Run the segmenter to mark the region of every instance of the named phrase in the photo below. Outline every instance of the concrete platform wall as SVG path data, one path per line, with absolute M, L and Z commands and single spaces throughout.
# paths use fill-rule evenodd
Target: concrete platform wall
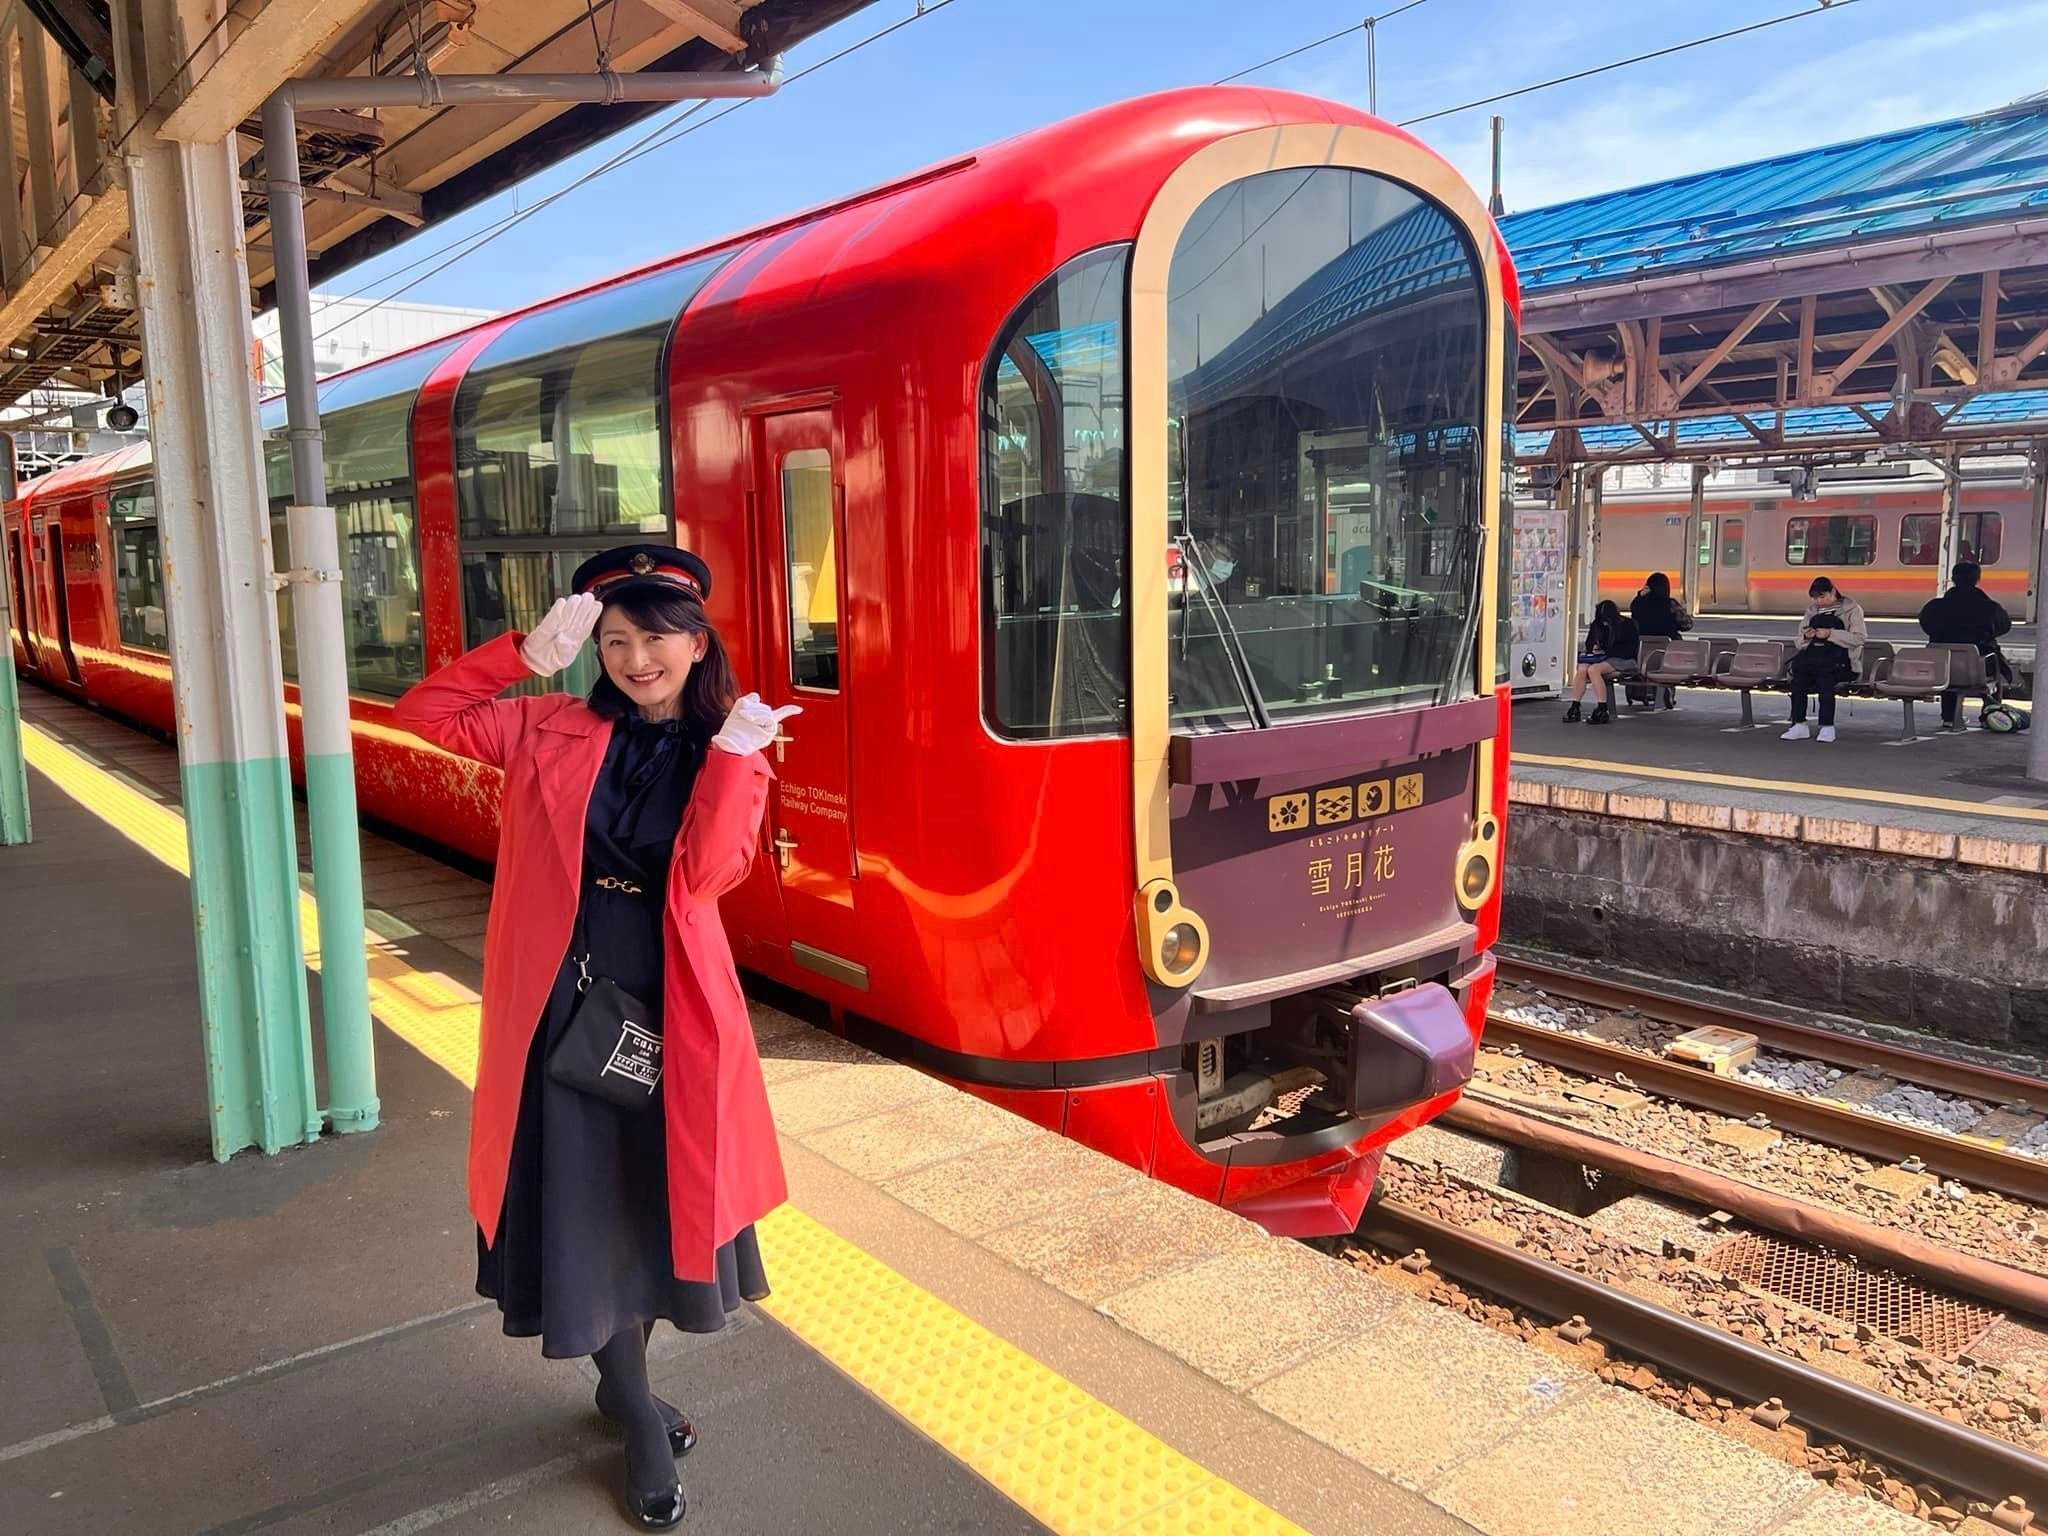
M 1946 856 L 1913 856 L 1883 851 L 1872 827 L 1862 836 L 1811 837 L 1795 815 L 1785 836 L 1721 830 L 1597 809 L 1521 803 L 1510 811 L 1503 937 L 1620 964 L 1654 964 L 1659 972 L 1820 1010 L 2024 1049 L 2048 1050 L 2048 882 L 2036 873 L 1962 862 L 1949 837 Z

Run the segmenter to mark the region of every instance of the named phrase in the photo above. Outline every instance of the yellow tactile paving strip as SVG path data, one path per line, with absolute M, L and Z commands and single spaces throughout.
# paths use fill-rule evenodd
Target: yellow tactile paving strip
M 793 1206 L 784 1205 L 756 1226 L 776 1292 L 761 1308 L 924 1434 L 1049 1528 L 1066 1536 L 1303 1536 L 1301 1529 L 1059 1375 Z M 452 979 L 416 971 L 368 932 L 373 1012 L 380 1022 L 464 1084 L 473 1087 L 479 1014 L 471 993 Z M 183 817 L 90 763 L 43 729 L 23 723 L 26 760 L 72 798 L 167 867 L 190 875 Z M 302 892 L 299 918 L 309 963 L 317 965 L 315 906 Z

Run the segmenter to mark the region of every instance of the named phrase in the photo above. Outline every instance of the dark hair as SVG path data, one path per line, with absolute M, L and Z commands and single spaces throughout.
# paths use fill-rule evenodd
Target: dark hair
M 1814 579 L 1810 584 L 1808 591 L 1809 597 L 1817 597 L 1826 592 L 1832 592 L 1840 596 L 1841 592 L 1829 578 L 1822 576 Z
M 1605 622 L 1611 624 L 1618 622 L 1620 618 L 1620 608 L 1614 600 L 1602 600 L 1595 606 L 1594 623 Z
M 1977 562 L 1965 561 L 1954 565 L 1952 572 L 1952 579 L 1955 585 L 1970 588 L 1978 587 L 1981 576 L 1981 567 Z
M 690 733 L 709 737 L 721 727 L 739 692 L 728 654 L 718 633 L 696 598 L 682 591 L 639 586 L 603 599 L 606 611 L 615 610 L 644 631 L 704 636 L 705 654 L 692 667 L 686 682 L 682 704 L 682 719 Z M 633 704 L 604 671 L 600 647 L 600 673 L 588 696 L 589 707 L 606 720 L 615 720 L 633 711 Z
M 1649 574 L 1646 583 L 1646 589 L 1651 596 L 1660 599 L 1669 599 L 1671 595 L 1670 578 L 1665 572 L 1659 571 Z

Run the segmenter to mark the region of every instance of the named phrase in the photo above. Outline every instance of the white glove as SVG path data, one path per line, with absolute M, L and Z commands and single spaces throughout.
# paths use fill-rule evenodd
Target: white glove
M 594 629 L 602 612 L 602 602 L 591 593 L 559 598 L 547 613 L 527 636 L 521 647 L 520 654 L 528 668 L 540 677 L 552 676 L 571 664 Z
M 773 709 L 764 704 L 757 694 L 749 693 L 735 702 L 718 733 L 712 739 L 712 746 L 735 755 L 746 755 L 765 749 L 778 736 L 781 722 L 803 712 L 800 705 L 787 705 Z

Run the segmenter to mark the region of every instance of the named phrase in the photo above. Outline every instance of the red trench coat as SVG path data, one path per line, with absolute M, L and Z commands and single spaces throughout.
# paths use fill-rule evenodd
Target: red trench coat
M 570 939 L 579 899 L 587 808 L 611 733 L 611 724 L 569 694 L 498 699 L 507 686 L 532 676 L 518 653 L 524 636 L 509 633 L 471 651 L 410 690 L 396 705 L 396 721 L 441 748 L 504 770 L 498 852 L 485 944 L 479 1062 L 473 1100 L 468 1176 L 470 1208 L 488 1243 L 496 1240 L 528 1051 Z M 712 747 L 694 785 L 670 868 L 664 926 L 664 1102 L 674 1274 L 686 1281 L 714 1281 L 716 1249 L 786 1199 L 786 1184 L 750 1022 L 715 901 L 743 880 L 752 864 L 773 771 L 759 752 L 742 757 Z

